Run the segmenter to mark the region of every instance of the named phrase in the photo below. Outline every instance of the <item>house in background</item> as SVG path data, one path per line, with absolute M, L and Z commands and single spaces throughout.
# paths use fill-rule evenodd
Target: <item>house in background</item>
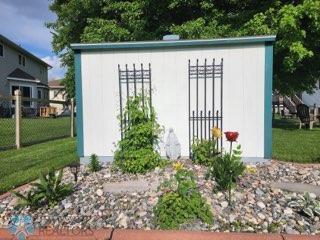
M 13 96 L 15 90 L 20 89 L 23 97 L 30 98 L 47 99 L 49 98 L 48 77 L 48 69 L 52 67 L 42 60 L 23 48 L 7 38 L 0 34 L 0 96 Z M 31 101 L 23 101 L 23 107 L 36 109 L 38 107 L 36 103 Z M 10 107 L 14 107 L 14 102 L 12 102 Z
M 314 89 L 314 92 L 312 94 L 306 93 L 308 92 L 303 92 L 302 95 L 302 101 L 307 105 L 310 107 L 312 107 L 317 106 L 315 107 L 320 108 L 320 82 L 319 80 Z
M 49 99 L 51 100 L 58 101 L 62 101 L 67 102 L 68 100 L 67 92 L 66 91 L 65 86 L 62 85 L 62 79 L 58 80 L 50 80 L 48 84 L 49 86 Z M 55 107 L 58 115 L 70 115 L 70 111 L 68 105 L 69 104 L 62 104 L 54 103 L 50 103 L 51 108 L 52 107 Z

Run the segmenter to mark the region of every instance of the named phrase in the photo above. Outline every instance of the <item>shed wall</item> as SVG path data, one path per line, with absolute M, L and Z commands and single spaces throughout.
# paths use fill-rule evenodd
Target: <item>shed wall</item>
M 264 132 L 265 56 L 265 44 L 254 45 L 169 49 L 130 50 L 114 51 L 103 51 L 81 52 L 81 58 L 83 113 L 83 136 L 84 156 L 88 156 L 94 153 L 100 156 L 113 156 L 115 148 L 114 144 L 120 139 L 119 123 L 117 117 L 119 113 L 119 96 L 118 65 L 132 67 L 133 62 L 137 65 L 151 63 L 151 67 L 153 91 L 153 105 L 157 113 L 159 122 L 165 129 L 160 146 L 161 154 L 165 155 L 165 142 L 170 126 L 174 129 L 182 148 L 182 156 L 188 156 L 188 138 L 188 59 L 195 63 L 198 58 L 201 65 L 206 57 L 210 62 L 214 57 L 218 63 L 222 57 L 224 59 L 223 94 L 223 130 L 239 131 L 240 135 L 238 141 L 242 145 L 244 157 L 264 157 Z M 224 147 L 229 146 L 224 141 Z

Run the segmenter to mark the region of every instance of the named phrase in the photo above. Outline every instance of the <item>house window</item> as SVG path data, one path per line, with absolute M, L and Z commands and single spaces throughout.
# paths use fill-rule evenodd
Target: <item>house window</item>
M 38 99 L 41 99 L 42 97 L 42 91 L 40 90 L 38 90 Z
M 0 43 L 0 57 L 4 57 L 4 48 L 3 44 Z
M 19 55 L 19 65 L 25 66 L 26 61 L 25 56 L 24 56 L 20 54 Z
M 32 98 L 32 88 L 28 86 L 19 86 L 13 85 L 12 87 L 11 85 L 11 90 L 13 97 L 14 95 L 15 90 L 20 90 L 21 92 L 21 96 L 25 98 Z M 25 107 L 31 107 L 31 101 L 22 101 L 22 106 Z M 12 101 L 12 104 L 15 105 L 15 101 Z

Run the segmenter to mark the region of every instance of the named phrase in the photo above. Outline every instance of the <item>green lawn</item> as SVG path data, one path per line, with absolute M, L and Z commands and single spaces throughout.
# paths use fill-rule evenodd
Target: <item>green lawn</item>
M 297 120 L 287 120 L 275 119 L 273 123 L 273 158 L 278 160 L 287 161 L 297 162 L 302 163 L 320 163 L 320 128 L 315 126 L 313 130 L 303 129 L 298 129 L 298 124 Z
M 41 173 L 53 168 L 58 169 L 63 167 L 77 160 L 76 151 L 76 144 L 75 139 L 66 138 L 64 139 L 56 140 L 31 146 L 16 150 L 11 150 L 0 152 L 0 194 L 10 190 L 17 186 L 27 183 L 38 178 Z
M 21 125 L 21 144 L 26 146 L 32 144 L 46 141 L 70 136 L 70 117 L 60 117 L 58 118 L 22 118 Z M 4 149 L 12 147 L 15 145 L 15 124 L 14 119 L 6 118 L 0 118 L 0 149 Z
M 43 172 L 45 172 L 52 168 L 57 169 L 61 168 L 77 160 L 75 139 L 67 138 L 56 140 L 25 147 L 19 150 L 9 150 L 0 152 L 0 194 L 10 190 L 16 187 L 29 182 L 37 178 Z M 279 160 L 306 163 L 320 162 L 320 128 L 316 127 L 312 130 L 298 129 L 296 120 L 285 120 L 275 119 L 273 130 L 273 158 Z M 43 122 L 41 124 L 48 124 L 52 123 L 56 120 L 61 121 L 66 119 L 41 119 Z M 35 132 L 33 136 L 41 140 L 42 133 Z M 45 134 L 58 134 L 52 129 L 52 133 Z M 36 131 L 37 127 L 30 125 Z

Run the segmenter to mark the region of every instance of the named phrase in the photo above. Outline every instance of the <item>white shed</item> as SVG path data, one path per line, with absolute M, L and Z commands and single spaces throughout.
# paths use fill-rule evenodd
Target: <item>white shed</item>
M 87 44 L 71 44 L 75 54 L 77 121 L 77 150 L 82 162 L 86 161 L 91 154 L 95 153 L 104 161 L 112 160 L 116 142 L 122 137 L 119 123 L 120 105 L 125 103 L 127 94 L 131 95 L 140 90 L 150 82 L 152 87 L 152 104 L 156 111 L 159 123 L 165 129 L 160 146 L 161 155 L 165 156 L 165 142 L 169 128 L 173 129 L 181 145 L 181 153 L 182 157 L 189 157 L 190 145 L 195 138 L 208 138 L 210 134 L 209 128 L 216 124 L 224 131 L 239 131 L 238 142 L 242 145 L 244 161 L 262 161 L 271 158 L 272 134 L 272 88 L 273 44 L 276 36 L 260 36 L 256 37 L 226 38 L 222 39 L 153 41 Z M 221 144 L 227 149 L 227 144 L 224 139 Z M 126 82 L 129 87 L 128 92 Z

